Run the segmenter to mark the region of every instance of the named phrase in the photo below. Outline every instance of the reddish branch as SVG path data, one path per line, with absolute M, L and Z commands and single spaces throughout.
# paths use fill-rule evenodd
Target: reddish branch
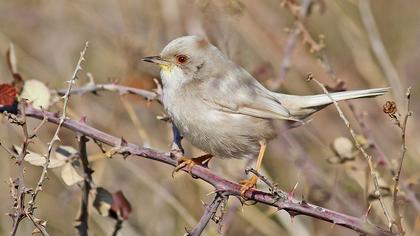
M 101 91 L 108 91 L 117 92 L 120 94 L 133 94 L 138 95 L 145 98 L 149 100 L 159 100 L 159 94 L 157 93 L 146 90 L 130 87 L 125 86 L 111 83 L 109 84 L 101 84 L 90 83 L 78 88 L 73 88 L 70 92 L 71 94 L 75 94 L 82 95 L 86 93 L 95 93 Z M 62 89 L 58 90 L 56 90 L 57 94 L 61 96 L 63 96 L 66 92 L 66 90 Z
M 269 193 L 254 189 L 250 189 L 243 197 L 247 199 L 267 205 L 276 207 L 280 210 L 284 210 L 293 216 L 300 215 L 304 215 L 312 217 L 351 229 L 362 234 L 387 235 L 394 235 L 394 234 L 369 223 L 362 219 L 362 217 L 355 217 L 336 212 L 331 210 L 289 197 L 285 199 L 279 199 Z M 98 141 L 114 147 L 120 147 L 120 153 L 128 155 L 133 155 L 161 162 L 173 166 L 177 166 L 177 160 L 168 153 L 162 152 L 128 143 L 121 146 L 121 139 L 96 129 L 84 123 L 70 119 L 66 119 L 63 123 L 63 126 L 73 131 L 78 132 L 86 136 Z M 233 196 L 240 196 L 240 185 L 217 175 L 207 168 L 199 166 L 194 166 L 191 173 L 198 178 L 214 186 L 218 191 L 222 191 L 226 194 Z M 45 115 L 49 122 L 57 124 L 60 122 L 59 115 L 51 112 L 44 112 L 29 106 L 26 110 L 26 116 L 42 119 Z
M 215 216 L 220 205 L 226 198 L 225 194 L 222 192 L 216 192 L 215 196 L 211 203 L 210 203 L 206 206 L 205 211 L 199 222 L 191 231 L 187 233 L 187 236 L 200 236 L 201 234 L 204 230 L 210 220 Z

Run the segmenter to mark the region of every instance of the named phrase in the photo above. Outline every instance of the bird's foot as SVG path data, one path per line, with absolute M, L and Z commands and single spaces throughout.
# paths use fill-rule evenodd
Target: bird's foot
M 178 159 L 178 163 L 177 165 L 172 172 L 172 177 L 174 177 L 174 174 L 185 167 L 189 174 L 192 175 L 192 169 L 195 165 L 199 165 L 204 167 L 208 167 L 208 164 L 210 160 L 212 157 L 212 155 L 208 154 L 195 158 L 188 158 L 183 156 L 179 158 Z
M 256 183 L 257 183 L 258 177 L 256 176 L 252 176 L 252 177 L 246 180 L 243 180 L 239 182 L 242 186 L 240 190 L 241 192 L 241 196 L 243 196 L 246 192 L 247 191 L 252 188 L 255 187 Z

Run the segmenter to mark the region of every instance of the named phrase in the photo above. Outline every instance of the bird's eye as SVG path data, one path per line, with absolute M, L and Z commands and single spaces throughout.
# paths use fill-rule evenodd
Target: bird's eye
M 181 64 L 183 64 L 187 62 L 188 61 L 188 57 L 185 55 L 177 55 L 176 58 L 177 62 Z

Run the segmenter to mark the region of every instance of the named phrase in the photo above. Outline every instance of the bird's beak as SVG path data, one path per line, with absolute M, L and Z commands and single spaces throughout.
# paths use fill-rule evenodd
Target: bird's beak
M 171 63 L 163 59 L 159 56 L 150 56 L 142 59 L 144 61 L 152 63 L 159 65 L 162 70 L 166 72 L 170 72 L 172 69 Z
M 150 56 L 148 57 L 141 58 L 143 59 L 141 60 L 152 63 L 159 65 L 167 65 L 168 63 L 168 62 L 164 60 L 159 56 Z

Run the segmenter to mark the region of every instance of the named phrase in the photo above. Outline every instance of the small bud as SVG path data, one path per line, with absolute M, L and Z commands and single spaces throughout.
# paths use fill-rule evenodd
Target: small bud
M 395 102 L 391 101 L 387 101 L 383 106 L 383 112 L 387 114 L 392 117 L 394 117 L 396 112 L 397 112 L 397 108 Z

